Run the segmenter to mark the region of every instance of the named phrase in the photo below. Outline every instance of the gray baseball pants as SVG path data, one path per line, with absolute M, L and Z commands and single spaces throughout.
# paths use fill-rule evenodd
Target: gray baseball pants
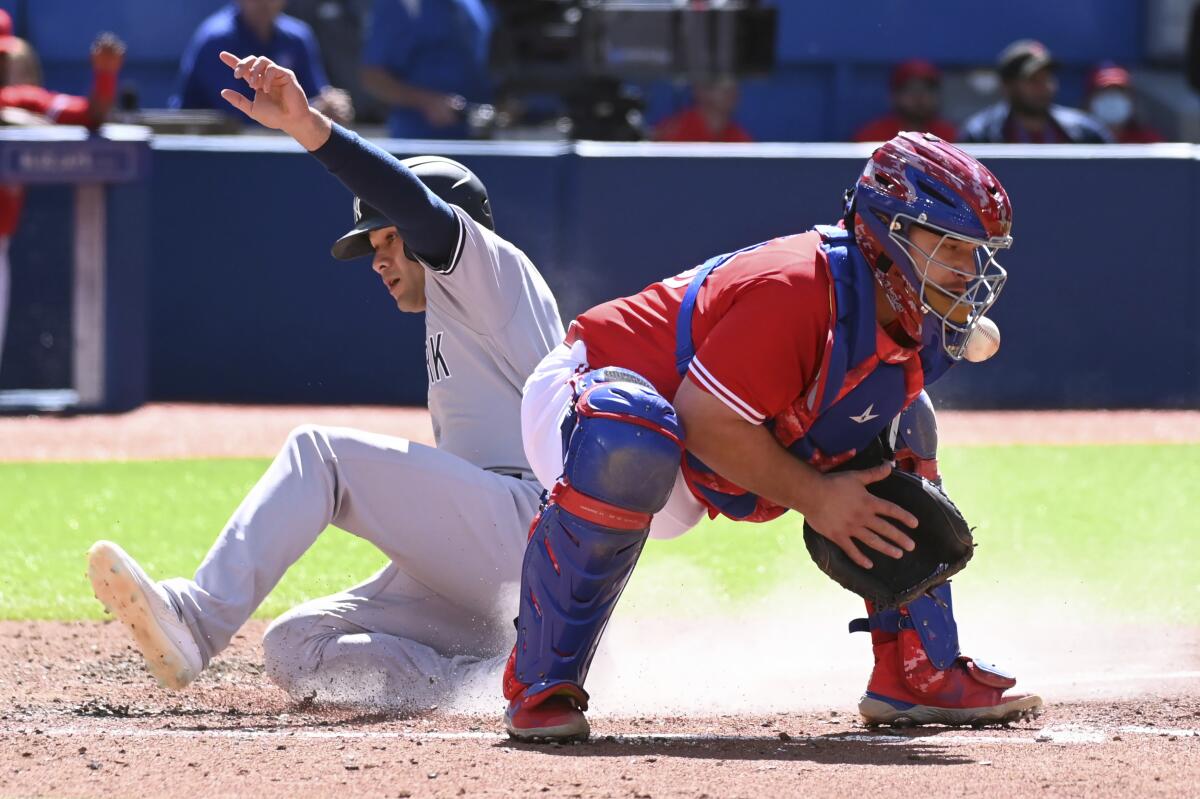
M 341 593 L 304 603 L 275 620 L 263 637 L 268 676 L 293 696 L 345 704 L 417 710 L 445 702 L 465 689 L 498 695 L 498 675 L 511 640 L 522 561 L 528 530 L 539 504 L 541 487 L 536 481 L 486 471 L 453 454 L 402 439 L 342 428 L 303 426 L 294 430 L 270 467 L 240 505 L 192 578 L 163 582 L 200 646 L 206 664 L 221 651 L 291 566 L 330 524 L 374 543 L 392 562 L 370 579 Z

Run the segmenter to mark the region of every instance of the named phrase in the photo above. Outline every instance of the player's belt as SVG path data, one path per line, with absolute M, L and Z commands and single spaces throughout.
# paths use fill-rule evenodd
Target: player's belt
M 510 477 L 521 480 L 537 480 L 531 470 L 523 469 L 516 467 L 486 467 L 485 470 L 502 476 Z

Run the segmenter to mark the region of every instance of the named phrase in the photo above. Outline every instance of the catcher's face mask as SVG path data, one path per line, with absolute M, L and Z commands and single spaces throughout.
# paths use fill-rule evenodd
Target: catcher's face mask
M 965 236 L 931 225 L 925 220 L 897 215 L 890 226 L 889 237 L 901 246 L 911 260 L 914 271 L 921 281 L 918 294 L 926 311 L 941 321 L 943 329 L 942 342 L 947 354 L 955 360 L 962 359 L 969 334 L 996 301 L 1007 279 L 1007 273 L 995 258 L 998 252 L 1011 246 L 1011 236 L 995 237 L 986 240 Z

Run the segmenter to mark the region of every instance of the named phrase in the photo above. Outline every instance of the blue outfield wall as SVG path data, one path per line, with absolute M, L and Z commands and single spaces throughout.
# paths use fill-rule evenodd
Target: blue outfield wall
M 151 399 L 174 400 L 420 404 L 425 394 L 421 317 L 399 313 L 365 260 L 346 265 L 330 258 L 327 247 L 350 223 L 350 196 L 321 166 L 288 142 L 268 137 L 211 138 L 161 137 L 156 140 L 150 197 L 149 380 Z M 1190 144 L 1147 147 L 986 147 L 975 150 L 1001 177 L 1014 201 L 1016 245 L 1005 261 L 1012 277 L 993 315 L 1002 330 L 1004 345 L 992 362 L 958 367 L 932 390 L 940 406 L 987 408 L 1120 407 L 1200 407 L 1200 287 L 1196 272 L 1200 243 L 1200 167 Z M 592 305 L 688 268 L 713 254 L 838 218 L 841 193 L 854 180 L 871 148 L 861 145 L 472 144 L 427 144 L 472 166 L 489 186 L 500 232 L 526 250 L 556 292 L 565 320 Z M 418 141 L 384 143 L 401 157 L 426 150 Z

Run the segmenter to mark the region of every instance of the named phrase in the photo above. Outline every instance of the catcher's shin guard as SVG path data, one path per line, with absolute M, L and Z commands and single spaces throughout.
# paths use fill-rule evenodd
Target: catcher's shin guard
M 1016 679 L 988 664 L 961 655 L 949 583 L 944 583 L 897 610 L 878 611 L 867 602 L 868 618 L 851 621 L 850 632 L 869 631 L 872 638 L 875 663 L 867 689 L 858 707 L 867 725 L 915 726 L 924 724 L 973 725 L 1004 724 L 1038 715 L 1043 701 L 1035 695 L 1004 695 L 1016 683 Z
M 674 485 L 682 449 L 682 431 L 669 403 L 631 373 L 614 382 L 602 382 L 606 369 L 583 377 L 573 414 L 564 422 L 564 472 L 534 524 L 524 557 L 516 646 L 504 679 L 505 697 L 510 700 L 506 723 L 511 736 L 527 739 L 557 739 L 585 737 L 588 729 L 582 714 L 589 700 L 582 687 L 600 637 L 646 541 L 652 516 L 664 506 Z

